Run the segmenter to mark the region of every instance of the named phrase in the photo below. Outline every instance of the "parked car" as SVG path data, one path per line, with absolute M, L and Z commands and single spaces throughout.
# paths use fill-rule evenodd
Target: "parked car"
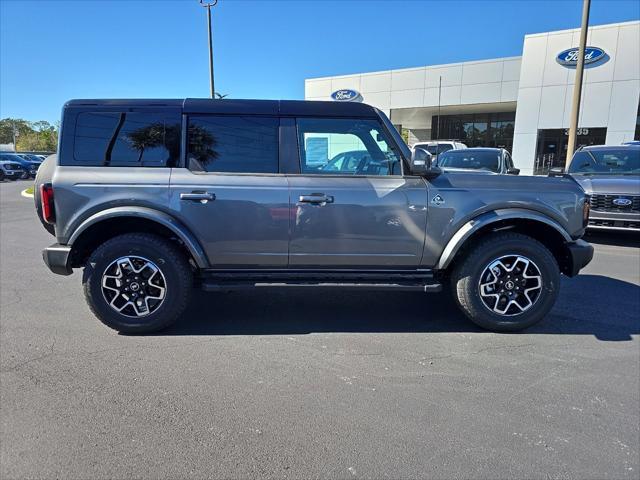
M 4 161 L 8 161 L 19 164 L 23 170 L 21 177 L 22 179 L 26 179 L 30 177 L 35 178 L 37 171 L 41 164 L 41 162 L 37 162 L 29 160 L 20 154 L 14 153 L 0 153 L 0 160 Z
M 43 159 L 40 155 L 33 154 L 27 153 L 19 153 L 17 154 L 29 161 L 40 163 L 42 163 Z
M 589 228 L 613 230 L 640 231 L 640 145 L 629 144 L 618 146 L 585 146 L 575 152 L 567 173 L 580 183 L 590 198 L 590 209 Z M 563 169 L 554 168 L 549 175 L 556 175 L 563 174 Z
M 414 144 L 412 148 L 420 148 L 427 151 L 437 159 L 438 155 L 444 152 L 451 150 L 456 150 L 469 148 L 465 144 L 456 140 L 433 140 L 435 141 L 423 142 L 419 142 Z
M 488 173 L 518 175 L 521 171 L 515 167 L 511 155 L 505 149 L 499 148 L 490 148 L 478 147 L 459 150 L 450 150 L 439 155 L 437 162 L 438 166 L 448 171 L 471 170 Z
M 20 165 L 16 163 L 9 161 L 0 160 L 0 180 L 8 179 L 9 180 L 15 180 L 22 177 L 24 171 Z
M 587 223 L 588 203 L 583 189 L 572 179 L 488 175 L 479 182 L 475 172 L 449 174 L 433 164 L 431 154 L 419 148 L 411 152 L 387 117 L 376 108 L 357 102 L 327 102 L 187 99 L 183 100 L 76 100 L 64 105 L 59 155 L 47 158 L 36 177 L 35 205 L 41 221 L 57 242 L 43 250 L 44 261 L 52 272 L 68 276 L 76 268 L 85 268 L 82 279 L 86 299 L 93 312 L 105 325 L 123 332 L 148 332 L 163 329 L 178 319 L 188 304 L 194 284 L 207 291 L 288 287 L 436 292 L 449 285 L 461 310 L 473 321 L 484 328 L 502 331 L 519 330 L 538 322 L 549 312 L 558 296 L 561 273 L 572 277 L 592 259 L 593 248 L 581 239 Z M 346 148 L 357 151 L 366 150 L 375 169 L 326 172 L 315 166 L 317 159 Z

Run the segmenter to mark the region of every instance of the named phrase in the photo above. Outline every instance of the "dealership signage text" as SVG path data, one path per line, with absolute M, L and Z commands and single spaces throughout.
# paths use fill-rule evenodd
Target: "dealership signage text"
M 561 65 L 570 67 L 577 65 L 579 54 L 579 48 L 571 48 L 561 52 L 557 55 L 556 60 Z M 594 63 L 604 58 L 606 54 L 603 50 L 597 47 L 586 47 L 585 52 L 584 63 L 585 65 Z
M 360 97 L 360 93 L 354 90 L 348 89 L 343 89 L 335 91 L 331 94 L 331 98 L 336 101 L 351 101 L 355 100 Z

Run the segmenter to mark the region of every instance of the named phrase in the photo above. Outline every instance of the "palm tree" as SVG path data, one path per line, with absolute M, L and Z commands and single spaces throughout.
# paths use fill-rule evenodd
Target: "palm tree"
M 132 148 L 139 151 L 138 164 L 142 165 L 142 159 L 145 149 L 152 148 L 165 145 L 165 127 L 163 122 L 157 122 L 130 132 L 125 135 Z

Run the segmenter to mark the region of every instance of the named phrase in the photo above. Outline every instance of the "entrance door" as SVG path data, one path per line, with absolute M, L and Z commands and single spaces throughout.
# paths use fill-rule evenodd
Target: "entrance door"
M 568 139 L 569 129 L 547 129 L 538 131 L 538 141 L 536 159 L 534 167 L 534 174 L 547 174 L 551 168 L 565 166 L 566 157 L 568 145 Z M 606 135 L 606 128 L 578 128 L 576 148 L 589 145 L 600 145 L 605 143 Z
M 292 216 L 292 224 L 289 257 L 289 268 L 327 268 L 331 267 L 354 268 L 416 268 L 420 263 L 425 236 L 426 220 L 427 188 L 423 178 L 403 176 L 400 153 L 393 150 L 384 129 L 377 120 L 310 118 L 297 119 L 298 140 L 300 159 L 300 175 L 289 175 Z

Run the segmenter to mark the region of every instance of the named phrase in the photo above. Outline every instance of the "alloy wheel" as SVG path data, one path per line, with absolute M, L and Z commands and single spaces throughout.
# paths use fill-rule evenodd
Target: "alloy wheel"
M 534 262 L 525 256 L 513 254 L 514 255 L 506 255 L 494 260 L 485 267 L 481 275 L 478 287 L 481 299 L 486 308 L 502 316 L 512 316 L 519 315 L 529 310 L 541 296 L 542 288 L 542 276 L 539 268 Z
M 144 317 L 156 311 L 162 304 L 166 296 L 167 287 L 165 278 L 159 267 L 151 261 L 143 257 L 137 256 L 125 256 L 114 260 L 105 270 L 102 276 L 101 285 L 104 298 L 111 308 L 123 315 L 130 317 Z

